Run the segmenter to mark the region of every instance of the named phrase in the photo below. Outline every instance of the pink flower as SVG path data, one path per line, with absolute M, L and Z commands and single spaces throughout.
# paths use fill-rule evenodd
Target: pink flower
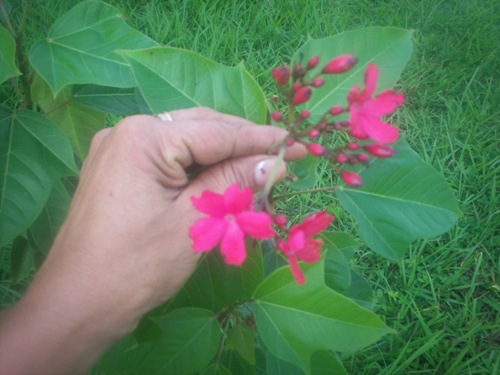
M 352 136 L 358 139 L 363 139 L 370 138 L 382 143 L 390 143 L 396 141 L 399 135 L 398 129 L 379 119 L 380 116 L 384 116 L 391 113 L 404 102 L 404 95 L 390 90 L 385 90 L 372 99 L 372 95 L 375 90 L 379 72 L 377 68 L 374 64 L 369 64 L 365 72 L 365 87 L 361 92 L 359 86 L 354 86 L 349 93 L 347 99 L 349 104 L 350 120 L 350 132 Z
M 256 212 L 252 210 L 253 193 L 248 187 L 240 190 L 238 184 L 232 184 L 222 195 L 209 191 L 204 191 L 200 198 L 192 197 L 191 199 L 195 209 L 210 216 L 200 219 L 189 228 L 189 235 L 193 241 L 193 249 L 198 252 L 207 252 L 219 244 L 221 252 L 227 264 L 241 265 L 246 258 L 245 243 L 245 237 L 250 236 L 258 239 L 273 238 L 272 218 L 264 212 Z
M 321 239 L 314 238 L 313 236 L 326 229 L 334 217 L 321 210 L 305 218 L 303 222 L 293 226 L 288 233 L 288 237 L 287 241 L 280 239 L 277 242 L 278 248 L 287 256 L 292 274 L 298 284 L 303 284 L 305 281 L 304 276 L 298 265 L 298 259 L 308 263 L 314 263 L 320 259 L 320 250 L 323 243 Z

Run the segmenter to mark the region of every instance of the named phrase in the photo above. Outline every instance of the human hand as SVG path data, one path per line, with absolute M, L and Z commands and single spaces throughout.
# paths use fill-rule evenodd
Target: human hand
M 94 325 L 88 340 L 80 339 L 80 344 L 102 337 L 101 345 L 94 345 L 94 357 L 112 342 L 133 329 L 143 314 L 173 296 L 193 271 L 200 255 L 192 250 L 187 229 L 199 218 L 190 201 L 190 196 L 198 196 L 206 189 L 221 193 L 236 181 L 255 190 L 263 187 L 274 165 L 274 157 L 266 154 L 270 147 L 286 135 L 285 130 L 267 126 L 257 126 L 243 119 L 202 108 L 170 112 L 173 122 L 165 122 L 155 117 L 142 115 L 125 118 L 113 128 L 101 131 L 95 137 L 82 169 L 80 181 L 65 222 L 46 260 L 20 304 L 28 307 L 45 310 L 47 320 L 56 318 L 59 328 L 69 320 L 69 325 Z M 303 157 L 307 151 L 300 146 L 293 146 L 287 152 L 285 159 L 291 160 Z M 193 165 L 205 167 L 193 180 L 189 179 L 186 169 Z M 278 171 L 277 178 L 283 178 L 286 170 L 283 164 Z

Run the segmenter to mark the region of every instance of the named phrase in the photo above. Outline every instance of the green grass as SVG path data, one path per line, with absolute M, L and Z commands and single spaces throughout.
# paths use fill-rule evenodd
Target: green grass
M 351 374 L 500 374 L 500 341 L 499 222 L 496 192 L 499 155 L 500 76 L 499 72 L 500 4 L 497 0 L 429 0 L 261 1 L 154 1 L 109 1 L 123 11 L 131 25 L 163 44 L 193 50 L 225 65 L 236 65 L 242 61 L 269 95 L 274 90 L 268 69 L 290 59 L 294 52 L 309 36 L 317 38 L 364 26 L 395 26 L 414 29 L 415 52 L 399 83 L 399 89 L 405 93 L 407 102 L 394 118 L 415 150 L 445 176 L 460 203 L 463 216 L 450 232 L 440 237 L 415 243 L 399 267 L 370 252 L 360 252 L 355 267 L 372 282 L 378 302 L 377 313 L 400 334 L 388 336 L 361 352 L 343 355 L 345 366 Z M 79 1 L 33 0 L 28 15 L 30 21 L 26 31 L 27 45 L 38 39 L 53 21 Z M 307 213 L 313 206 L 320 207 L 336 203 L 331 197 L 308 196 L 294 203 L 298 212 Z M 1 283 L 0 300 L 4 306 L 16 298 L 22 287 Z

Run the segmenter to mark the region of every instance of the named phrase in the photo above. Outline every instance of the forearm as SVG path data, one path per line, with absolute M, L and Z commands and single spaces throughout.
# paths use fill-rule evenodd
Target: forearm
M 14 306 L 0 315 L 0 374 L 66 374 L 85 373 L 113 343 L 134 329 L 137 319 L 120 315 L 120 306 L 112 306 L 112 308 L 98 300 L 100 296 L 85 290 L 85 284 L 78 281 L 76 274 L 69 278 L 64 269 L 53 269 L 50 264 L 45 264 L 23 298 Z

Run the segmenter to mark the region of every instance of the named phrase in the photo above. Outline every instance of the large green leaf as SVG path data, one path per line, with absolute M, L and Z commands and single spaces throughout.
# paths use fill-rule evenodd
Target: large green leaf
M 46 82 L 37 74 L 32 85 L 31 91 L 33 100 L 46 112 L 48 112 L 47 117 L 59 126 L 69 139 L 75 153 L 81 160 L 85 159 L 89 149 L 91 141 L 96 132 L 105 127 L 105 114 L 96 110 L 92 110 L 77 103 L 73 100 L 70 88 L 65 88 L 54 98 L 52 91 Z
M 348 261 L 353 255 L 359 244 L 349 234 L 342 232 L 324 232 L 320 235 L 324 242 L 323 248 L 327 250 L 325 258 L 325 284 L 334 290 L 353 300 L 361 306 L 371 310 L 374 304 L 374 295 L 369 283 L 364 278 L 351 268 Z
M 15 48 L 16 48 L 14 39 L 8 30 L 0 26 L 0 45 L 2 46 L 0 49 L 0 84 L 9 78 L 19 75 L 20 73 L 15 64 Z
M 32 240 L 38 250 L 45 254 L 47 254 L 64 220 L 71 201 L 71 196 L 67 191 L 63 183 L 59 181 L 55 183 L 54 187 L 51 192 L 45 206 L 40 214 L 29 228 L 29 232 Z
M 175 297 L 168 304 L 168 309 L 190 306 L 207 309 L 217 312 L 231 304 L 241 302 L 249 298 L 262 280 L 264 270 L 262 254 L 259 248 L 254 248 L 247 251 L 247 258 L 242 266 L 229 266 L 223 262 L 223 258 L 215 250 L 205 256 L 194 273 Z
M 347 375 L 347 373 L 341 362 L 335 355 L 330 352 L 324 351 L 319 351 L 312 354 L 311 360 L 311 375 Z
M 14 241 L 12 245 L 11 257 L 10 262 L 10 271 L 11 279 L 13 283 L 18 283 L 27 277 L 34 268 L 35 262 L 36 250 L 31 246 L 26 238 L 19 236 Z
M 255 375 L 255 371 L 251 364 L 246 361 L 235 351 L 230 350 L 224 352 L 221 357 L 220 363 L 224 364 L 226 368 L 230 371 L 231 374 L 236 375 L 234 374 L 243 375 Z
M 203 370 L 210 362 L 216 354 L 222 337 L 221 327 L 211 311 L 194 308 L 186 308 L 173 311 L 155 320 L 163 332 L 161 338 L 152 348 L 145 358 L 139 369 L 140 374 L 175 374 L 179 375 L 190 374 Z
M 36 113 L 26 110 L 15 112 L 4 106 L 0 105 L 0 158 L 0 247 L 9 242 L 26 229 L 32 223 L 42 210 L 55 182 L 64 176 L 78 174 L 70 144 L 65 136 L 51 121 Z
M 358 63 L 351 70 L 344 74 L 328 76 L 324 85 L 320 89 L 315 89 L 311 99 L 302 107 L 311 110 L 310 120 L 316 121 L 333 105 L 339 104 L 345 105 L 347 92 L 355 85 L 362 85 L 365 67 L 370 63 L 375 63 L 380 71 L 380 77 L 377 86 L 379 90 L 390 88 L 396 83 L 412 52 L 411 31 L 392 27 L 370 27 L 346 32 L 320 39 L 309 39 L 295 54 L 294 61 L 299 61 L 301 54 L 305 60 L 313 56 L 320 56 L 320 63 L 314 72 L 318 71 L 331 59 L 339 55 L 352 54 L 358 58 Z
M 161 47 L 142 50 L 119 52 L 129 63 L 137 83 L 152 113 L 159 113 L 164 111 L 199 106 L 205 106 L 222 112 L 242 117 L 261 124 L 266 122 L 267 112 L 264 94 L 257 83 L 241 64 L 236 67 L 226 67 L 193 52 L 169 47 Z
M 301 367 L 306 373 L 310 373 L 310 358 L 313 352 L 320 350 L 343 351 L 354 351 L 362 348 L 378 340 L 381 336 L 393 332 L 375 314 L 361 307 L 353 301 L 327 287 L 324 282 L 324 260 L 315 264 L 304 266 L 307 282 L 303 285 L 297 285 L 286 268 L 279 269 L 267 278 L 255 292 L 253 309 L 258 331 L 264 343 L 270 352 L 277 357 Z
M 237 324 L 230 329 L 227 336 L 226 342 L 226 346 L 227 350 L 234 350 L 245 360 L 252 365 L 255 364 L 255 345 L 256 331 L 248 326 L 243 324 Z
M 360 172 L 364 184 L 361 188 L 342 187 L 335 191 L 343 207 L 352 214 L 359 226 L 361 237 L 370 248 L 389 259 L 397 261 L 401 260 L 407 247 L 413 240 L 436 236 L 448 230 L 456 221 L 459 215 L 457 204 L 446 182 L 440 174 L 418 156 L 403 139 L 395 143 L 396 153 L 392 158 L 374 160 L 371 166 Z
M 211 311 L 194 308 L 185 308 L 176 310 L 156 319 L 155 322 L 161 333 L 153 343 L 138 343 L 133 335 L 128 335 L 109 349 L 96 365 L 94 369 L 97 373 L 144 374 L 176 374 L 180 375 L 196 373 L 205 369 L 216 354 L 222 337 L 221 327 Z
M 118 49 L 136 49 L 145 48 L 157 45 L 154 41 L 128 26 L 117 9 L 98 0 L 89 0 L 79 4 L 55 22 L 49 30 L 47 37 L 33 45 L 29 54 L 30 61 L 34 68 L 48 83 L 54 93 L 58 94 L 61 89 L 70 84 L 86 84 L 90 83 L 116 87 L 134 87 L 135 83 L 129 68 L 120 56 L 114 52 Z
M 74 101 L 84 106 L 96 109 L 105 113 L 120 115 L 145 114 L 150 114 L 152 113 L 147 106 L 142 95 L 137 88 L 118 88 L 95 85 L 77 85 L 72 88 L 72 96 Z

